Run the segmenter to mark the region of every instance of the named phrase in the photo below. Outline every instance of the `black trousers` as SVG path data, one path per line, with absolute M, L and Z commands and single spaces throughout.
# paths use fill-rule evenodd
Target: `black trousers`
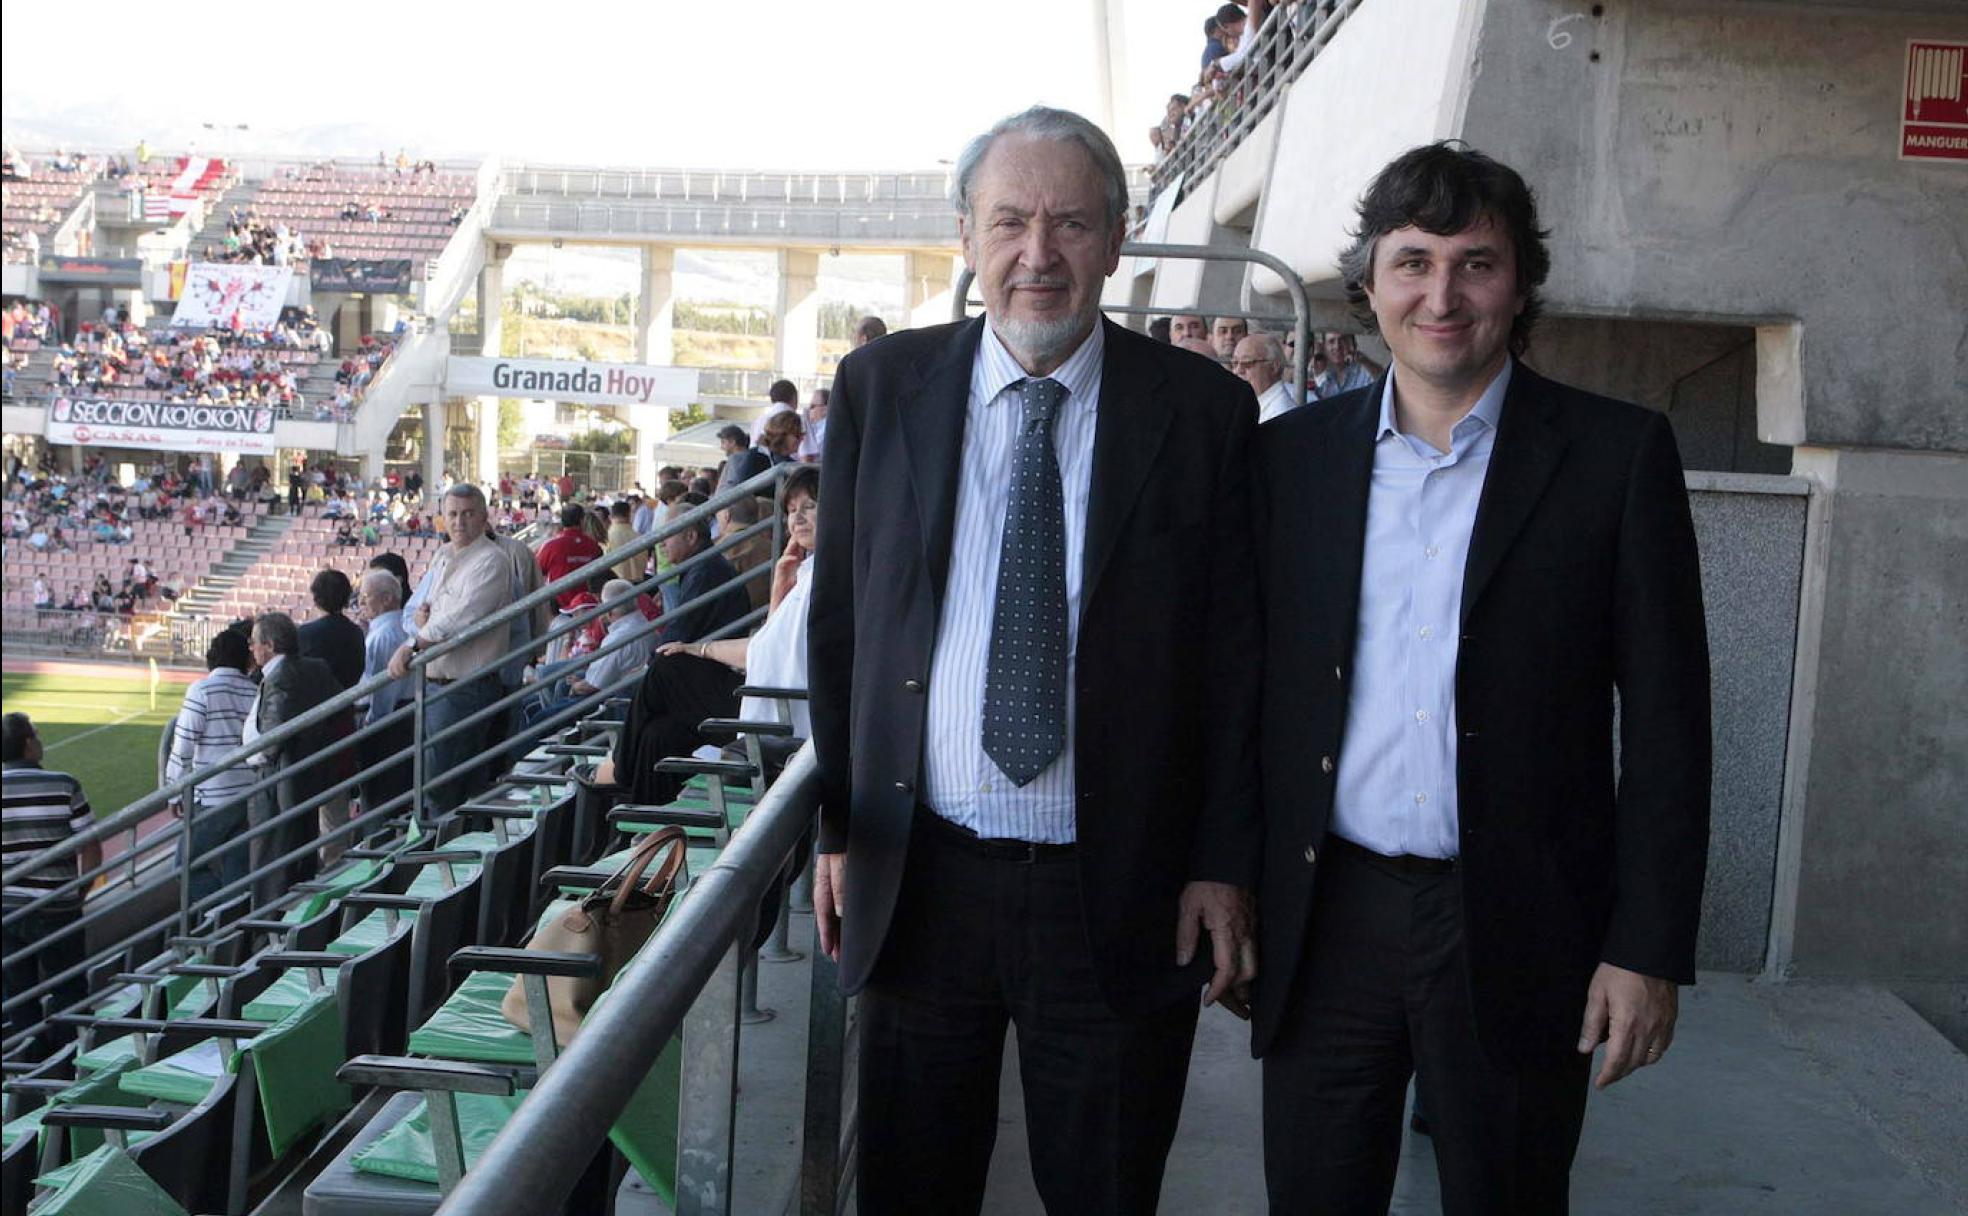
M 1031 1162 L 1037 1189 L 1052 1216 L 1155 1212 L 1166 1156 L 1176 1130 L 1198 1012 L 1194 997 L 1138 1018 L 1114 1015 L 1096 986 L 1083 923 L 1077 867 L 1069 848 L 1028 860 L 1001 842 L 981 842 L 930 813 L 919 810 L 889 935 L 861 1003 L 859 1211 L 865 1216 L 899 1213 L 956 1216 L 980 1210 L 997 1128 L 1002 1055 L 1008 1024 L 1016 1030 Z
M 634 698 L 615 752 L 616 783 L 628 791 L 626 802 L 663 806 L 676 798 L 686 779 L 680 775 L 656 772 L 654 766 L 661 759 L 686 756 L 709 740 L 697 727 L 708 718 L 737 716 L 740 703 L 734 692 L 744 683 L 741 675 L 723 663 L 686 654 L 653 655 Z
M 1405 1091 L 1411 1074 L 1430 1123 L 1445 1216 L 1545 1216 L 1567 1212 L 1570 1169 L 1582 1125 L 1591 1058 L 1567 1051 L 1536 1067 L 1504 1067 L 1491 1060 L 1477 1040 L 1467 972 L 1460 873 L 1408 873 L 1336 838 L 1328 838 L 1320 866 L 1307 940 L 1284 1025 L 1263 1063 L 1265 1168 L 1271 1213 L 1328 1216 L 1385 1216 L 1400 1155 Z

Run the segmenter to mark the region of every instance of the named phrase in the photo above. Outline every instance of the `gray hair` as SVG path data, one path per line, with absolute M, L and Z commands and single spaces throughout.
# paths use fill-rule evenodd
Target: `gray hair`
M 373 568 L 364 574 L 361 581 L 361 592 L 371 610 L 392 610 L 401 606 L 403 597 L 401 584 L 393 573 L 384 568 Z
M 1074 112 L 1042 106 L 1035 106 L 1002 119 L 968 143 L 957 160 L 952 202 L 959 213 L 974 219 L 972 189 L 975 173 L 996 141 L 1006 135 L 1077 143 L 1086 152 L 1102 180 L 1107 213 L 1114 228 L 1125 223 L 1128 199 L 1126 171 L 1111 139 L 1096 124 Z
M 262 642 L 271 647 L 277 655 L 293 656 L 299 654 L 298 628 L 290 615 L 282 612 L 273 611 L 261 614 L 255 621 L 254 631 Z
M 1261 346 L 1264 358 L 1274 363 L 1282 370 L 1285 360 L 1283 344 L 1277 336 L 1267 332 L 1255 332 L 1248 335 L 1242 341 L 1257 341 Z
M 442 497 L 446 499 L 456 497 L 472 501 L 481 509 L 489 511 L 487 500 L 483 492 L 474 484 L 467 482 L 458 482 L 449 487 Z

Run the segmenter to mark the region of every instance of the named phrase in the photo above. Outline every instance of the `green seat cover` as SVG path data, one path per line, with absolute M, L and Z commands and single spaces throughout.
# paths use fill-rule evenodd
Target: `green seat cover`
M 76 1161 L 35 1180 L 40 1185 L 60 1188 L 35 1210 L 37 1216 L 187 1216 L 184 1210 L 123 1151 L 107 1144 Z

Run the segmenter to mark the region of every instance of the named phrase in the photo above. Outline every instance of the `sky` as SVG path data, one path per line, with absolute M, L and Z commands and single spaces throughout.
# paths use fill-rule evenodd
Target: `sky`
M 768 0 L 723 4 L 488 1 L 473 5 L 407 0 L 359 18 L 315 5 L 254 7 L 235 31 L 150 0 L 95 0 L 85 23 L 100 35 L 78 41 L 74 13 L 61 5 L 10 3 L 0 10 L 0 123 L 21 144 L 131 145 L 141 136 L 163 151 L 195 146 L 206 154 L 372 155 L 381 148 L 443 159 L 497 155 L 565 163 L 811 171 L 934 168 L 999 116 L 1041 101 L 1099 117 L 1094 0 L 994 0 L 975 6 L 939 0 Z M 1167 95 L 1194 80 L 1209 3 L 1202 0 L 1107 0 L 1109 23 L 1121 26 L 1117 145 L 1130 164 L 1150 157 L 1146 134 Z M 195 47 L 143 32 L 173 13 L 197 34 Z

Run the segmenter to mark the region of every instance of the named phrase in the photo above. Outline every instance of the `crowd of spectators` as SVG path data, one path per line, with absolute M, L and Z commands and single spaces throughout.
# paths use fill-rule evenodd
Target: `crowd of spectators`
M 307 258 L 333 257 L 331 244 L 325 237 L 309 240 L 282 220 L 266 223 L 251 206 L 243 211 L 236 206 L 230 210 L 223 239 L 218 245 L 206 247 L 205 260 L 210 262 L 286 266 Z
M 1267 54 L 1285 54 L 1292 34 L 1298 29 L 1301 5 L 1309 11 L 1319 9 L 1323 0 L 1250 0 L 1247 6 L 1226 2 L 1205 18 L 1203 25 L 1204 43 L 1198 77 L 1187 91 L 1171 94 L 1160 121 L 1151 127 L 1149 137 L 1158 163 L 1173 151 L 1184 135 L 1213 116 L 1222 120 L 1246 101 L 1247 67 L 1260 55 L 1260 48 L 1269 47 Z
M 1301 393 L 1291 392 L 1295 371 L 1295 335 L 1288 329 L 1275 334 L 1252 328 L 1246 319 L 1229 317 L 1206 318 L 1199 314 L 1176 314 L 1152 319 L 1149 329 L 1151 336 L 1214 360 L 1250 383 L 1260 402 L 1260 422 L 1267 421 L 1285 411 L 1370 385 L 1384 372 L 1384 366 L 1361 353 L 1354 335 L 1340 332 L 1312 333 L 1312 346 L 1307 358 L 1307 384 Z

